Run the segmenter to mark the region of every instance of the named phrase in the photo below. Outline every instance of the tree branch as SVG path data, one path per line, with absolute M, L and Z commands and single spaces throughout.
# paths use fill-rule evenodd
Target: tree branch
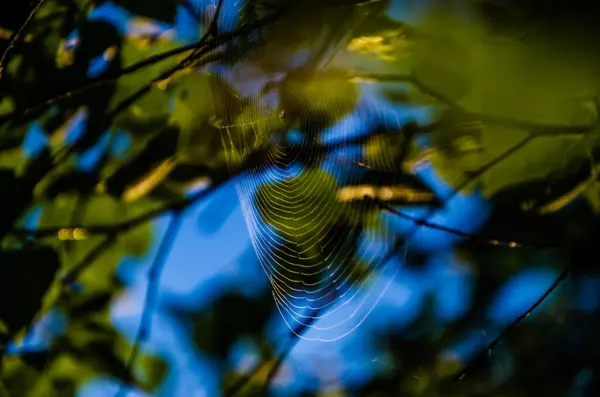
M 380 208 L 397 216 L 410 221 L 417 226 L 422 226 L 430 229 L 442 231 L 470 241 L 474 243 L 483 244 L 494 246 L 502 246 L 512 248 L 545 249 L 559 249 L 560 247 L 554 244 L 532 244 L 521 242 L 505 240 L 491 239 L 480 238 L 472 234 L 464 232 L 460 230 L 429 222 L 423 219 L 418 218 L 405 213 L 394 208 L 390 205 L 378 199 L 373 199 L 374 203 Z
M 80 263 L 64 274 L 60 278 L 63 287 L 53 303 L 55 305 L 66 296 L 65 295 L 71 292 L 75 289 L 74 284 L 79 274 L 86 269 L 100 257 L 117 239 L 117 234 L 106 237 L 100 244 L 99 244 L 87 253 Z M 24 332 L 26 336 L 35 322 L 35 318 L 34 321 L 25 327 L 24 330 L 18 330 L 15 332 L 8 335 L 8 340 L 13 340 L 15 336 L 22 332 Z M 0 348 L 0 362 L 2 358 L 5 352 L 6 351 Z
M 233 178 L 235 174 L 230 177 L 221 180 L 214 183 L 209 187 L 185 199 L 170 203 L 125 221 L 119 223 L 108 225 L 89 225 L 91 226 L 79 225 L 42 228 L 34 230 L 22 228 L 15 229 L 11 232 L 18 235 L 36 238 L 44 238 L 57 235 L 61 230 L 78 228 L 83 229 L 90 235 L 108 235 L 118 233 L 122 233 L 153 219 L 170 211 L 175 211 L 182 210 L 213 193 L 218 188 Z
M 478 170 L 467 175 L 462 181 L 458 180 L 457 187 L 447 196 L 442 200 L 446 202 L 452 199 L 463 189 L 490 169 L 523 147 L 535 138 L 530 134 L 503 153 L 482 166 Z M 423 217 L 415 221 L 414 226 L 406 235 L 405 240 L 398 240 L 393 249 L 388 252 L 388 254 L 383 257 L 381 263 L 385 264 L 401 251 L 405 246 L 405 242 L 409 240 L 425 223 L 429 224 L 432 217 L 436 214 L 437 210 L 436 208 L 431 208 Z
M 245 34 L 274 22 L 279 18 L 280 14 L 267 17 L 250 26 L 245 26 L 238 29 L 233 32 L 213 37 L 209 28 L 198 42 L 161 53 L 146 59 L 114 73 L 108 77 L 104 77 L 92 80 L 87 84 L 72 90 L 57 95 L 39 103 L 31 105 L 23 109 L 18 109 L 0 117 L 0 125 L 1 125 L 17 117 L 20 117 L 40 110 L 76 96 L 106 85 L 115 84 L 119 78 L 138 71 L 174 56 L 184 53 L 188 51 L 193 51 L 191 55 L 181 62 L 168 73 L 172 74 L 189 66 L 192 61 L 198 57 L 208 53 L 226 44 L 232 40 Z M 218 15 L 217 13 L 210 26 L 215 26 Z M 160 77 L 153 80 L 154 81 L 165 79 Z M 220 0 L 220 4 L 224 0 Z
M 524 313 L 518 317 L 501 333 L 490 343 L 485 348 L 481 350 L 473 360 L 463 368 L 459 374 L 454 379 L 454 381 L 461 381 L 471 369 L 487 354 L 491 354 L 492 351 L 500 341 L 506 337 L 508 333 L 518 326 L 522 321 L 531 315 L 531 313 L 545 301 L 567 277 L 572 269 L 573 261 L 571 258 L 568 264 L 551 285 L 537 301 Z
M 206 197 L 211 194 L 220 186 L 230 179 L 225 177 L 224 179 L 189 198 L 147 213 L 118 225 L 108 227 L 105 231 L 106 236 L 104 240 L 86 254 L 84 258 L 76 265 L 65 273 L 60 277 L 63 287 L 60 293 L 54 302 L 55 305 L 63 299 L 65 294 L 69 293 L 75 289 L 75 284 L 80 274 L 86 270 L 108 249 L 116 242 L 121 233 L 123 233 L 139 225 L 167 212 L 172 211 L 176 213 L 176 216 L 190 205 Z M 11 339 L 18 333 L 14 333 L 8 337 Z M 2 349 L 0 349 L 0 360 L 2 357 Z M 33 323 L 26 328 L 26 332 L 30 328 Z M 100 227 L 106 228 L 105 225 Z M 155 268 L 161 265 L 156 265 Z
M 0 80 L 3 74 L 4 65 L 7 60 L 10 53 L 14 47 L 16 43 L 30 22 L 33 18 L 35 14 L 40 8 L 44 4 L 45 0 L 38 0 L 37 3 L 19 29 L 10 36 L 9 42 L 6 48 L 0 57 Z
M 102 242 L 95 247 L 86 255 L 82 261 L 61 276 L 61 280 L 66 290 L 70 290 L 77 280 L 82 272 L 86 270 L 108 249 L 118 240 L 118 234 L 110 234 Z
M 319 313 L 323 310 L 321 309 L 315 310 L 306 322 L 297 325 L 291 332 L 291 339 L 287 346 L 279 353 L 274 364 L 268 371 L 263 387 L 263 395 L 266 395 L 268 387 L 281 367 L 286 358 L 298 342 L 298 339 L 305 333 L 318 317 Z M 264 365 L 262 362 L 258 362 L 250 372 L 243 376 L 223 393 L 223 397 L 235 397 L 248 383 L 251 379 L 263 369 Z
M 510 128 L 532 131 L 535 136 L 565 135 L 574 135 L 590 133 L 598 127 L 598 121 L 584 125 L 563 125 L 541 124 L 524 121 L 501 116 L 475 112 L 471 112 L 461 107 L 453 101 L 424 83 L 414 74 L 408 75 L 365 73 L 355 73 L 355 77 L 374 80 L 378 82 L 392 82 L 412 84 L 421 91 L 429 95 L 435 99 L 451 108 L 456 110 L 475 121 L 479 121 L 485 123 L 493 124 Z M 432 124 L 421 132 L 429 132 L 435 130 L 438 126 L 443 125 L 443 122 Z
M 17 228 L 10 232 L 20 237 L 43 238 L 54 236 L 64 229 L 84 229 L 88 235 L 103 235 L 123 232 L 128 230 L 172 210 L 183 209 L 200 199 L 205 197 L 221 185 L 231 179 L 243 173 L 246 170 L 242 168 L 223 180 L 217 182 L 206 191 L 202 191 L 191 197 L 177 202 L 168 204 L 164 206 L 128 220 L 116 224 L 106 225 L 73 225 L 35 229 Z M 387 211 L 395 214 L 413 222 L 416 226 L 425 227 L 442 231 L 475 241 L 484 242 L 467 233 L 441 225 L 433 224 L 424 219 L 419 219 L 399 211 L 376 199 L 375 204 Z M 455 194 L 461 190 L 473 180 L 480 176 L 490 168 L 516 151 L 530 141 L 534 137 L 527 137 L 512 148 L 483 166 L 476 172 L 469 174 L 468 178 L 456 189 Z M 491 239 L 484 241 L 492 245 L 515 247 L 529 247 L 529 245 L 515 242 Z M 339 145 L 332 145 L 326 150 L 334 150 Z M 446 201 L 452 198 L 454 194 L 445 198 Z M 536 248 L 554 248 L 550 246 L 545 247 Z M 347 145 L 347 141 L 340 144 Z
M 44 238 L 56 236 L 61 230 L 78 228 L 84 229 L 88 235 L 104 235 L 126 231 L 145 222 L 172 210 L 183 209 L 210 194 L 222 185 L 244 173 L 251 167 L 247 166 L 259 162 L 255 159 L 261 159 L 269 149 L 268 146 L 255 151 L 252 155 L 255 160 L 250 159 L 247 165 L 236 170 L 229 172 L 227 177 L 216 181 L 206 190 L 201 191 L 188 198 L 167 204 L 161 207 L 127 220 L 117 223 L 109 225 L 100 224 L 92 225 L 75 224 L 53 227 L 47 227 L 34 229 L 24 228 L 13 228 L 9 233 L 21 238 Z M 342 147 L 365 142 L 366 137 L 360 137 L 330 145 L 322 146 L 311 149 L 321 154 L 325 154 Z M 220 170 L 217 174 L 222 174 Z
M 219 0 L 215 13 L 212 19 L 207 28 L 200 39 L 200 42 L 206 41 L 210 38 L 215 39 L 218 35 L 218 19 L 220 15 L 222 7 L 223 0 Z M 199 56 L 200 48 L 196 48 L 191 56 L 193 60 L 198 54 Z M 200 16 L 198 16 L 198 21 L 200 21 Z M 184 2 L 190 4 L 187 0 Z
M 126 365 L 128 371 L 132 370 L 138 357 L 141 344 L 148 339 L 152 323 L 152 316 L 158 297 L 159 283 L 161 274 L 178 232 L 183 218 L 181 210 L 176 210 L 171 219 L 168 227 L 163 236 L 155 258 L 150 267 L 148 273 L 148 280 L 145 299 L 142 311 L 141 319 L 131 352 Z M 126 385 L 121 384 L 114 397 L 124 397 L 126 390 Z
M 480 352 L 474 361 L 465 367 L 457 377 L 456 380 L 462 379 L 465 375 L 479 359 L 494 347 L 515 327 L 544 301 L 558 286 L 568 275 L 572 266 L 572 262 L 567 266 L 551 286 L 529 310 L 519 317 L 484 350 Z M 481 167 L 475 172 L 468 175 L 458 186 L 444 201 L 448 201 L 457 195 L 459 191 L 493 167 L 523 147 L 528 143 L 540 135 L 532 133 L 502 154 L 492 160 Z M 437 209 L 431 209 L 422 219 L 412 219 L 415 225 L 403 240 L 398 240 L 394 246 L 384 258 L 381 263 L 386 263 L 395 256 L 406 246 L 406 242 L 424 225 L 429 223 L 430 219 L 435 215 Z M 510 241 L 508 247 L 519 247 L 518 243 L 512 246 Z M 553 248 L 549 246 L 539 248 Z

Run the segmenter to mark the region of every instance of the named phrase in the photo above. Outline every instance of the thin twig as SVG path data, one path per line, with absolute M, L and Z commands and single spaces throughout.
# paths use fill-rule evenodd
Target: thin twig
M 175 208 L 184 208 L 195 201 L 204 197 L 206 193 L 210 194 L 210 192 L 202 191 L 193 196 L 164 206 L 140 215 L 134 218 L 110 225 L 68 225 L 53 227 L 48 227 L 35 229 L 21 228 L 15 228 L 9 232 L 17 236 L 37 238 L 42 238 L 54 236 L 63 229 L 81 228 L 86 230 L 88 235 L 102 235 L 125 229 L 125 230 L 138 225 Z M 313 148 L 312 150 L 324 154 L 345 146 L 364 143 L 368 138 L 364 136 L 326 146 Z M 229 179 L 234 178 L 244 173 L 247 169 L 241 168 L 229 174 Z M 527 142 L 521 142 L 505 154 L 510 154 Z M 216 188 L 226 182 L 228 179 L 214 182 L 213 187 Z M 501 161 L 504 157 L 504 155 L 492 161 Z M 429 126 L 419 127 L 418 130 L 427 129 Z M 485 169 L 488 169 L 492 164 L 487 164 Z M 262 154 L 257 151 L 256 155 L 260 156 Z M 457 189 L 464 188 L 464 186 Z
M 453 198 L 461 191 L 465 188 L 472 182 L 480 177 L 489 170 L 515 153 L 528 144 L 537 137 L 535 134 L 531 133 L 500 155 L 494 158 L 482 166 L 477 170 L 468 174 L 458 185 L 452 193 L 444 200 L 447 201 Z M 434 208 L 433 212 L 435 212 Z
M 378 82 L 391 82 L 412 84 L 421 91 L 429 95 L 444 104 L 458 111 L 472 120 L 510 128 L 532 131 L 535 136 L 570 135 L 575 135 L 593 132 L 598 124 L 597 120 L 590 124 L 576 125 L 563 125 L 541 124 L 520 120 L 513 119 L 502 116 L 468 111 L 440 93 L 428 86 L 415 75 L 395 74 L 359 73 L 355 73 L 354 77 L 364 78 L 368 80 L 374 80 Z M 444 121 L 432 124 L 428 129 L 424 129 L 422 132 L 432 131 L 438 126 L 443 126 Z
M 481 238 L 469 233 L 464 232 L 460 230 L 429 222 L 420 218 L 408 214 L 398 210 L 378 199 L 373 199 L 376 205 L 384 210 L 397 216 L 408 220 L 417 226 L 422 226 L 430 229 L 442 231 L 470 241 L 470 242 L 495 246 L 502 246 L 512 248 L 545 249 L 557 249 L 561 248 L 555 244 L 533 244 L 509 240 L 505 240 Z
M 103 241 L 91 250 L 81 262 L 62 275 L 61 279 L 63 284 L 67 289 L 74 284 L 82 272 L 89 268 L 103 253 L 117 241 L 118 233 L 116 233 L 107 235 Z
M 138 71 L 143 68 L 150 66 L 169 58 L 189 51 L 193 51 L 191 55 L 168 72 L 172 74 L 189 66 L 192 60 L 205 53 L 208 53 L 232 40 L 245 34 L 253 30 L 274 22 L 281 14 L 277 14 L 264 18 L 253 25 L 240 28 L 233 32 L 220 35 L 211 39 L 212 35 L 206 34 L 196 43 L 180 47 L 148 58 L 135 64 L 116 72 L 108 77 L 104 77 L 92 80 L 88 83 L 76 89 L 67 91 L 36 104 L 31 105 L 24 109 L 18 109 L 0 117 L 0 125 L 1 125 L 17 117 L 20 117 L 40 110 L 46 107 L 54 105 L 65 100 L 97 88 L 116 83 L 119 78 Z
M 125 221 L 108 225 L 94 225 L 88 226 L 82 225 L 41 228 L 35 230 L 22 228 L 13 230 L 14 234 L 37 238 L 42 238 L 54 236 L 63 229 L 68 228 L 78 228 L 85 229 L 88 235 L 108 235 L 116 233 L 122 233 L 153 219 L 167 212 L 175 210 L 182 210 L 213 193 L 218 188 L 235 176 L 236 174 L 215 182 L 207 188 L 187 198 L 162 206 Z
M 527 144 L 534 138 L 533 135 L 529 135 L 517 143 L 503 153 L 482 166 L 478 170 L 467 175 L 463 180 L 456 184 L 458 186 L 443 200 L 446 202 L 454 198 L 459 192 L 494 166 L 508 157 L 512 154 L 519 150 Z M 406 242 L 410 240 L 425 223 L 429 223 L 432 217 L 436 214 L 437 210 L 436 208 L 431 208 L 423 217 L 414 223 L 414 227 L 410 230 L 408 232 L 403 240 L 398 240 L 394 246 L 382 259 L 380 263 L 385 264 L 399 253 L 406 246 Z
M 99 244 L 89 251 L 81 261 L 73 268 L 62 276 L 61 280 L 63 287 L 53 303 L 54 306 L 69 293 L 72 291 L 74 282 L 76 277 L 98 259 L 117 239 L 117 235 L 112 235 L 107 237 Z M 21 330 L 17 330 L 16 332 L 9 334 L 8 339 L 13 340 L 15 336 L 22 332 L 24 332 L 26 336 L 35 322 L 35 320 Z M 2 359 L 4 351 L 6 350 L 0 349 L 0 360 Z
M 223 0 L 219 0 L 215 13 L 208 27 L 205 31 L 199 41 L 202 42 L 209 40 L 210 38 L 215 39 L 218 35 L 218 19 L 220 15 L 223 2 Z M 200 48 L 196 48 L 191 55 L 192 59 L 198 56 L 199 52 L 200 52 Z
M 128 220 L 119 223 L 108 225 L 74 225 L 36 229 L 35 230 L 22 228 L 15 229 L 11 232 L 18 236 L 39 238 L 43 238 L 57 235 L 61 230 L 79 228 L 84 229 L 88 235 L 105 235 L 128 230 L 143 223 L 174 209 L 183 209 L 210 193 L 219 186 L 231 178 L 241 174 L 243 170 L 234 173 L 228 179 L 218 182 L 211 187 L 209 191 L 202 191 L 191 197 L 150 211 Z M 459 230 L 436 224 L 429 222 L 425 219 L 420 219 L 397 210 L 391 206 L 376 199 L 375 203 L 383 209 L 387 211 L 411 221 L 417 226 L 425 227 L 442 231 L 473 241 L 484 242 L 492 245 L 514 247 L 532 247 L 531 245 L 509 241 L 503 241 L 495 239 L 484 240 Z M 469 178 L 475 178 L 521 147 L 530 140 L 524 140 L 501 156 L 493 160 L 480 169 L 478 173 L 471 174 Z M 536 248 L 556 248 L 550 245 L 548 246 L 536 246 Z M 465 186 L 457 188 L 458 192 Z M 444 199 L 449 200 L 453 195 Z
M 214 38 L 218 37 L 218 20 L 221 14 L 222 8 L 224 1 L 225 0 L 218 0 L 218 3 L 215 12 L 206 32 L 208 34 L 212 34 Z
M 119 78 L 136 72 L 140 70 L 177 55 L 196 49 L 201 43 L 192 44 L 180 47 L 152 56 L 144 60 L 115 72 L 109 76 L 105 76 L 90 80 L 90 82 L 72 90 L 66 91 L 53 97 L 33 105 L 21 110 L 18 109 L 5 115 L 0 118 L 0 125 L 17 117 L 26 116 L 26 115 L 56 104 L 72 97 L 83 94 L 91 90 L 103 87 L 111 84 L 115 84 Z
M 4 66 L 5 63 L 8 58 L 8 56 L 14 47 L 17 41 L 27 27 L 30 22 L 33 18 L 35 14 L 43 4 L 44 4 L 45 0 L 38 0 L 38 2 L 21 26 L 17 31 L 12 34 L 8 45 L 0 57 L 0 79 L 2 78 Z
M 305 323 L 298 324 L 291 332 L 291 339 L 287 346 L 279 353 L 275 362 L 268 372 L 263 387 L 263 393 L 266 393 L 266 390 L 273 379 L 281 367 L 286 358 L 298 342 L 299 338 L 307 331 L 317 318 L 322 309 L 315 310 Z M 258 362 L 250 372 L 242 377 L 224 392 L 223 397 L 235 397 L 257 373 L 261 371 L 264 365 L 262 362 Z
M 454 197 L 464 188 L 491 168 L 510 156 L 530 142 L 539 135 L 532 133 L 505 152 L 484 165 L 475 172 L 469 174 L 445 200 L 448 201 Z M 497 344 L 511 329 L 515 327 L 547 298 L 567 276 L 571 267 L 570 263 L 546 292 L 526 313 L 521 316 L 510 326 L 484 350 L 479 354 L 474 362 Z M 406 242 L 415 234 L 424 223 L 429 223 L 430 219 L 435 215 L 437 209 L 431 209 L 424 217 L 419 220 L 414 221 L 415 225 L 403 241 L 398 241 L 392 250 L 386 255 L 381 263 L 386 263 L 398 253 L 406 246 Z M 462 371 L 456 379 L 462 379 L 473 364 L 470 364 Z
M 38 228 L 37 229 L 23 228 L 13 228 L 9 233 L 22 238 L 44 238 L 56 236 L 62 229 L 72 229 L 77 228 L 84 229 L 88 235 L 104 235 L 127 230 L 138 225 L 150 220 L 167 212 L 178 208 L 182 209 L 205 197 L 230 180 L 244 174 L 250 168 L 246 166 L 231 171 L 226 178 L 221 179 L 214 181 L 208 191 L 204 190 L 198 192 L 192 196 L 163 206 L 127 220 L 107 225 L 102 224 L 82 225 L 68 225 Z M 364 143 L 367 137 L 359 137 L 329 145 L 317 147 L 311 150 L 318 152 L 320 154 L 326 154 L 343 146 Z M 268 152 L 270 146 L 267 146 L 256 151 L 251 155 L 255 158 L 254 163 Z
M 181 225 L 183 217 L 181 211 L 176 211 L 173 215 L 167 228 L 163 236 L 156 255 L 149 269 L 145 300 L 142 311 L 142 315 L 131 352 L 126 365 L 128 371 L 132 370 L 138 357 L 141 344 L 148 340 L 152 324 L 152 316 L 158 297 L 160 277 L 171 249 Z M 126 392 L 126 385 L 122 383 L 114 397 L 123 397 Z
M 544 302 L 567 277 L 572 269 L 573 262 L 571 258 L 567 265 L 552 284 L 538 300 L 524 313 L 518 317 L 501 333 L 490 343 L 478 353 L 472 361 L 464 367 L 460 373 L 454 378 L 454 381 L 462 380 L 465 376 L 486 354 L 490 354 L 495 346 L 503 339 L 507 336 L 507 334 L 515 328 L 525 319 L 530 316 L 532 312 Z
M 107 234 L 103 241 L 86 254 L 86 255 L 78 264 L 62 275 L 61 280 L 63 287 L 62 291 L 54 301 L 54 305 L 64 298 L 66 294 L 72 291 L 75 284 L 81 273 L 86 270 L 109 248 L 115 243 L 120 235 L 125 232 L 168 211 L 181 212 L 190 205 L 208 196 L 229 179 L 225 179 L 219 183 L 215 184 L 187 199 L 148 213 L 142 216 L 121 224 L 116 228 L 112 228 L 110 233 Z M 26 327 L 26 332 L 30 327 L 33 323 Z M 17 334 L 10 335 L 11 339 Z M 0 350 L 0 358 L 2 358 L 1 348 Z

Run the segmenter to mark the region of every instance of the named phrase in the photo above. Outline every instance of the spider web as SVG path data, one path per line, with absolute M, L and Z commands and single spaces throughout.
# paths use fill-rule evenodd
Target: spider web
M 278 310 L 289 329 L 299 337 L 307 340 L 334 341 L 348 335 L 364 322 L 391 284 L 398 269 L 397 262 L 384 260 L 385 253 L 390 251 L 398 236 L 391 224 L 379 212 L 369 213 L 369 202 L 361 200 L 344 200 L 341 192 L 344 187 L 353 187 L 355 197 L 373 196 L 374 188 L 361 185 L 365 171 L 356 165 L 364 163 L 364 147 L 355 145 L 340 145 L 323 157 L 324 140 L 342 142 L 356 138 L 356 126 L 352 123 L 338 123 L 332 136 L 326 137 L 323 130 L 319 132 L 321 144 L 310 143 L 299 132 L 284 125 L 285 110 L 271 109 L 259 100 L 258 107 L 261 111 L 234 125 L 220 126 L 222 142 L 225 148 L 228 166 L 232 169 L 244 168 L 248 171 L 244 177 L 238 179 L 236 189 L 258 261 L 269 280 L 274 301 Z M 399 119 L 376 109 L 357 105 L 352 115 L 366 121 L 392 123 L 400 131 Z M 380 167 L 393 167 L 394 153 L 384 145 L 378 145 L 378 162 Z M 249 154 L 266 147 L 265 154 L 256 162 Z M 330 111 L 335 115 L 337 110 L 334 105 Z M 308 161 L 315 166 L 301 166 Z

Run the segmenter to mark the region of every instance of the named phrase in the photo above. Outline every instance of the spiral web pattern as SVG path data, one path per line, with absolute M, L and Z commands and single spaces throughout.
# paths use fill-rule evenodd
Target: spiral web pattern
M 333 341 L 348 335 L 364 321 L 390 285 L 398 268 L 397 262 L 383 263 L 382 259 L 392 246 L 397 237 L 391 225 L 367 202 L 350 198 L 373 195 L 377 189 L 364 185 L 366 145 L 340 145 L 322 157 L 323 145 L 311 145 L 301 138 L 293 138 L 297 132 L 285 129 L 278 110 L 269 110 L 269 106 L 259 103 L 257 107 L 262 110 L 251 114 L 236 124 L 220 126 L 222 140 L 230 169 L 244 168 L 248 171 L 238 180 L 237 191 L 257 257 L 269 280 L 274 301 L 289 329 L 303 339 Z M 387 124 L 389 128 L 400 130 L 398 116 L 358 105 L 352 116 L 368 121 L 364 133 L 368 133 L 368 125 Z M 356 137 L 356 125 L 341 114 L 339 123 L 328 131 L 320 131 L 321 141 L 342 142 Z M 377 168 L 389 171 L 394 169 L 393 155 L 388 142 L 374 142 L 368 150 L 377 161 Z M 257 162 L 248 163 L 251 153 L 269 145 Z M 299 164 L 301 157 L 310 159 L 314 157 L 316 166 L 304 167 Z
M 237 179 L 236 189 L 258 261 L 268 278 L 276 307 L 290 330 L 301 338 L 310 340 L 333 341 L 348 335 L 366 319 L 390 285 L 399 266 L 394 260 L 384 264 L 382 258 L 392 249 L 397 237 L 393 225 L 367 202 L 359 200 L 364 196 L 393 195 L 392 189 L 373 189 L 364 179 L 369 170 L 364 164 L 389 172 L 397 171 L 392 148 L 387 141 L 371 142 L 368 148 L 364 145 L 338 145 L 343 141 L 356 138 L 357 126 L 363 135 L 377 125 L 400 131 L 401 124 L 398 115 L 358 102 L 350 115 L 344 102 L 329 101 L 321 92 L 339 92 L 331 74 L 322 75 L 309 87 L 303 81 L 288 83 L 287 87 L 299 102 L 308 103 L 319 112 L 301 111 L 295 118 L 292 126 L 283 116 L 289 109 L 282 108 L 281 97 L 274 93 L 264 94 L 265 81 L 283 78 L 285 74 L 269 76 L 242 62 L 234 67 L 214 71 L 231 84 L 241 97 L 250 98 L 251 104 L 233 101 L 222 108 L 225 113 L 220 115 L 216 124 L 219 129 L 228 167 L 233 175 L 241 168 L 245 172 Z M 324 109 L 338 123 L 323 130 L 322 113 Z M 324 148 L 332 142 L 336 149 L 324 154 Z M 312 134 L 317 137 L 318 145 L 306 137 Z M 293 128 L 304 125 L 303 134 Z M 226 2 L 222 11 L 227 11 L 230 5 Z M 305 126 L 314 126 L 311 132 Z

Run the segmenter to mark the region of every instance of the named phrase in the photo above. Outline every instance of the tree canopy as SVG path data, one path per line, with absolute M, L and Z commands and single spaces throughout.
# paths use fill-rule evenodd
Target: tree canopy
M 270 287 L 252 296 L 224 285 L 208 302 L 164 308 L 186 331 L 179 342 L 193 347 L 188 356 L 210 360 L 219 395 L 392 396 L 597 396 L 600 388 L 599 315 L 600 289 L 595 254 L 600 230 L 599 127 L 600 57 L 596 11 L 586 1 L 553 1 L 543 7 L 534 1 L 298 0 L 36 0 L 16 3 L 0 13 L 0 239 L 0 397 L 77 396 L 93 379 L 110 378 L 117 384 L 115 395 L 175 395 L 165 385 L 178 368 L 161 353 L 145 348 L 161 298 L 161 276 L 184 223 L 203 204 L 201 232 L 214 235 L 238 204 L 243 212 L 250 250 L 239 259 L 244 267 L 254 266 Z M 299 342 L 316 343 L 325 351 L 343 339 L 375 347 L 388 362 L 350 377 L 328 376 L 327 363 L 302 386 L 282 392 L 282 378 L 299 379 L 301 370 L 285 364 Z M 442 283 L 427 289 L 411 315 L 399 320 L 409 304 L 385 301 L 389 295 L 401 301 L 403 278 L 419 279 L 432 270 L 468 275 L 452 296 L 469 295 L 467 308 L 454 314 L 440 314 Z M 142 314 L 132 341 L 112 321 L 111 310 L 133 288 L 124 280 L 123 271 L 146 258 L 152 258 L 143 275 Z M 551 277 L 520 307 L 510 284 L 547 270 Z M 247 341 L 257 352 L 247 369 L 231 364 L 231 356 Z M 30 341 L 33 329 L 44 323 L 56 331 L 43 336 L 41 346 Z M 236 187 L 235 204 L 210 198 Z M 212 267 L 205 254 L 191 249 L 200 266 Z M 239 237 L 223 236 L 223 252 Z M 280 324 L 284 336 L 274 342 L 272 334 Z M 165 231 L 157 230 L 156 219 L 166 219 Z M 364 325 L 380 315 L 381 325 Z

